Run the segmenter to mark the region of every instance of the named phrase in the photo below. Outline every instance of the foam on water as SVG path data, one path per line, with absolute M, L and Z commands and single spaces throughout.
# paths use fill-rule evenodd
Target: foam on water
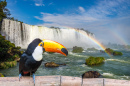
M 103 75 L 102 73 L 103 77 L 113 78 L 118 79 L 116 78 L 121 79 L 122 79 L 125 80 L 123 79 L 129 80 L 130 78 L 130 76 L 124 76 L 126 75 L 122 76 L 116 75 L 112 73 L 103 73 Z
M 89 56 L 85 55 L 80 55 L 77 53 L 69 52 L 69 56 L 70 55 L 78 57 L 86 57 L 87 58 Z
M 122 76 L 121 75 L 121 79 L 128 79 L 129 81 L 130 77 L 130 76 L 124 76 L 126 75 Z
M 104 73 L 101 75 L 106 76 L 114 76 L 114 74 L 110 73 Z
M 123 63 L 129 63 L 130 65 L 130 61 L 126 61 L 117 59 L 108 59 L 104 61 L 115 61 Z
M 85 50 L 82 52 L 87 52 Z

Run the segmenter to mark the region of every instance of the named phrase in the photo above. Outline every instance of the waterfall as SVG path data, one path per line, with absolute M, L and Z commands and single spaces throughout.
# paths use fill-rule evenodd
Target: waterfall
M 51 28 L 40 26 L 29 25 L 24 23 L 19 22 L 10 20 L 8 19 L 3 19 L 0 32 L 3 36 L 5 36 L 7 40 L 11 41 L 13 43 L 17 46 L 21 46 L 23 48 L 27 48 L 28 44 L 33 40 L 36 38 L 45 39 L 53 40 L 58 42 L 62 44 L 66 47 L 68 48 L 72 48 L 73 46 L 88 47 L 95 47 L 95 45 L 89 38 L 89 36 L 94 37 L 94 34 L 88 33 L 86 31 L 82 30 L 66 28 L 57 29 L 53 28 Z

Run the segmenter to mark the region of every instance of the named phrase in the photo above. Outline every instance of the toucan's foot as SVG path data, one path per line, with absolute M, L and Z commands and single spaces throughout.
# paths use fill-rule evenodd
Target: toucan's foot
M 20 79 L 22 76 L 23 75 L 19 74 L 19 82 L 20 80 Z
M 33 72 L 33 77 L 32 75 L 33 78 L 34 84 L 35 86 L 35 76 Z

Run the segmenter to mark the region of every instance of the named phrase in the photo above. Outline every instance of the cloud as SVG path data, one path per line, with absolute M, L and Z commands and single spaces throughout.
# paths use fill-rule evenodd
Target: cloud
M 42 4 L 35 3 L 35 6 L 44 6 L 46 5 Z
M 86 9 L 80 6 L 78 9 L 80 12 L 80 14 L 73 13 L 65 14 L 67 13 L 61 14 L 55 13 L 53 14 L 41 12 L 42 17 L 36 16 L 35 17 L 36 19 L 43 20 L 44 22 L 44 24 L 40 24 L 40 25 L 49 26 L 67 26 L 77 28 L 83 28 L 88 30 L 96 35 L 96 38 L 103 42 L 106 42 L 106 38 L 108 41 L 120 43 L 120 41 L 115 39 L 113 34 L 112 36 L 111 33 L 113 31 L 117 33 L 120 33 L 120 36 L 125 39 L 128 39 L 129 35 L 129 31 L 130 25 L 127 23 L 130 22 L 130 11 L 129 6 L 130 8 L 130 2 L 129 2 L 126 0 L 114 0 L 116 1 L 108 0 L 103 0 L 98 2 L 97 1 L 97 5 L 91 7 L 90 9 Z M 125 32 L 124 30 L 125 28 Z
M 129 8 L 130 6 L 130 2 L 127 0 L 101 0 L 103 1 L 99 1 L 96 6 L 90 7 L 92 8 L 88 10 L 87 13 L 92 15 L 93 16 L 98 17 L 96 18 L 102 19 L 114 17 L 121 17 L 125 15 L 126 16 L 127 15 L 128 16 L 130 12 Z
M 52 1 L 50 4 L 49 2 L 49 6 L 54 4 Z
M 80 12 L 85 12 L 85 9 L 84 8 L 80 6 L 79 8 Z
M 35 4 L 35 6 L 46 6 L 43 4 L 43 0 L 34 0 Z
M 62 14 L 53 14 L 45 13 L 41 12 L 42 16 L 42 18 L 41 18 L 37 16 L 34 17 L 40 20 L 43 20 L 45 22 L 44 25 L 46 24 L 48 25 L 51 24 L 49 25 L 56 24 L 58 25 L 61 26 L 63 25 L 64 26 L 79 27 L 79 25 L 83 23 L 95 21 L 96 19 L 92 17 L 89 17 L 84 15 L 80 15 L 74 14 L 76 15 L 72 14 L 74 15 Z M 46 23 L 50 23 L 48 24 Z

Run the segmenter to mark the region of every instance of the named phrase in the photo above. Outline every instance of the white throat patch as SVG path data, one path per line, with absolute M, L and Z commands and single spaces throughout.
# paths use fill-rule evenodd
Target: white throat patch
M 35 60 L 37 61 L 41 61 L 43 57 L 42 55 L 43 51 L 42 47 L 41 46 L 37 46 L 34 51 L 32 55 Z

